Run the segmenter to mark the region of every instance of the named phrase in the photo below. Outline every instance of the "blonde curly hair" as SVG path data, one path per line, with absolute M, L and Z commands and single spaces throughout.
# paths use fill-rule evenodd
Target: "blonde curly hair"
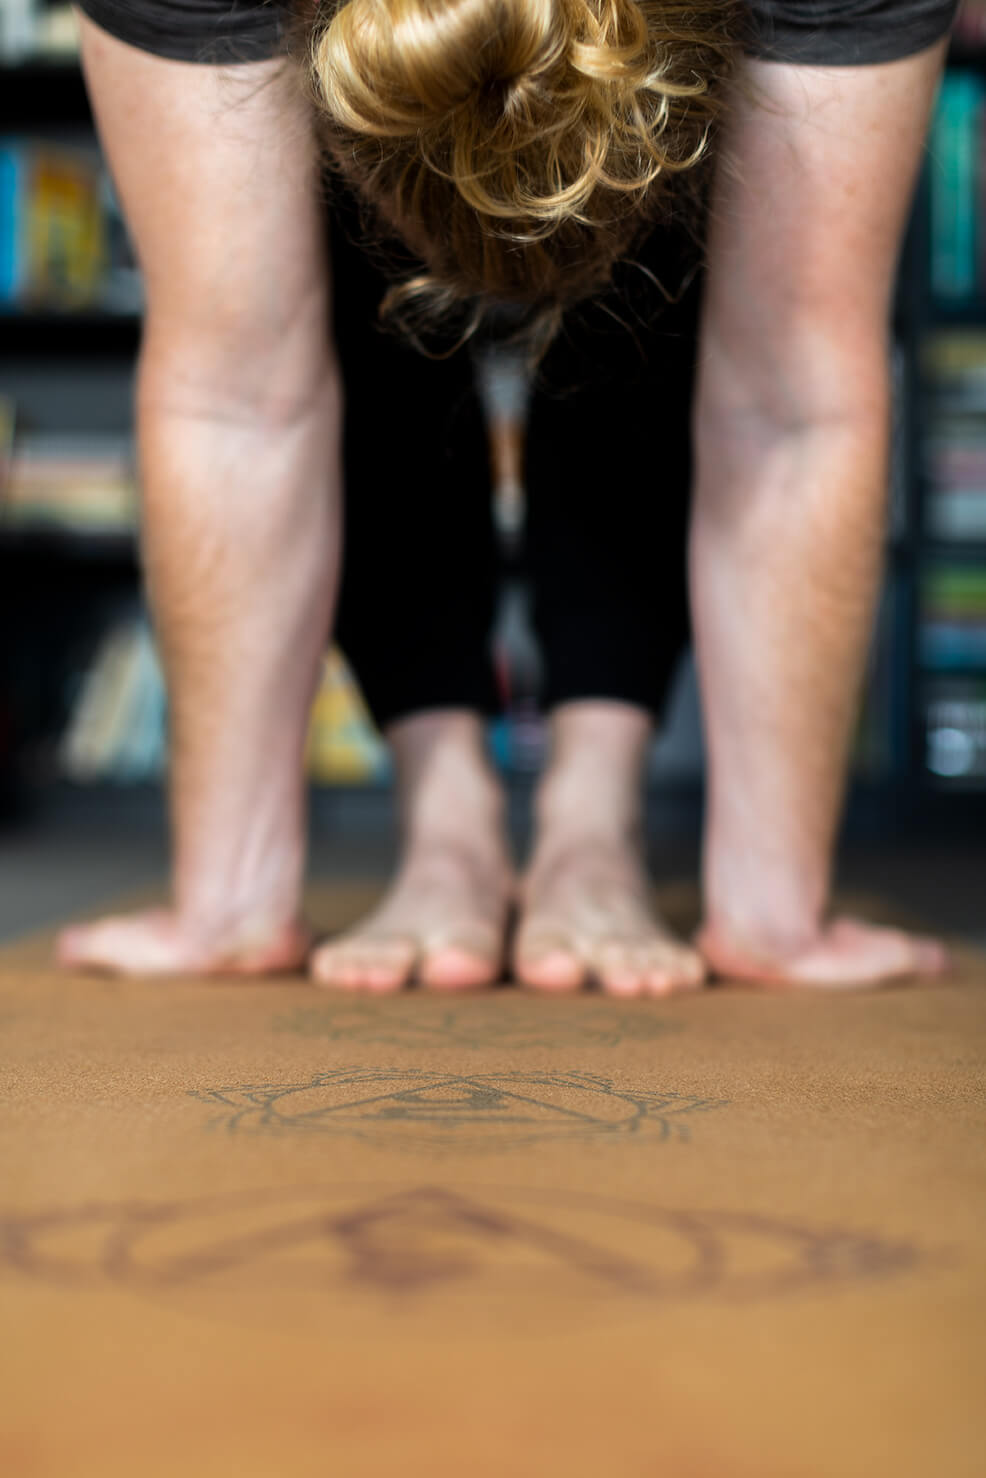
M 706 153 L 733 52 L 733 0 L 362 0 L 320 0 L 310 31 L 311 74 L 332 159 L 358 192 L 411 247 L 428 269 L 391 293 L 384 307 L 438 319 L 459 305 L 526 304 L 549 316 L 607 286 L 614 264 L 667 206 L 669 181 L 692 169 Z

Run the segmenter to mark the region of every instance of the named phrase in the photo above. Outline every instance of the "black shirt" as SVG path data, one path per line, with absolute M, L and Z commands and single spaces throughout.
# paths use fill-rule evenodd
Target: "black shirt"
M 751 20 L 745 48 L 750 54 L 769 60 L 812 65 L 856 65 L 886 62 L 914 54 L 937 42 L 949 30 L 960 0 L 745 0 Z M 81 7 L 98 25 L 130 44 L 168 59 L 216 64 L 260 60 L 277 54 L 282 49 L 291 0 L 81 0 Z

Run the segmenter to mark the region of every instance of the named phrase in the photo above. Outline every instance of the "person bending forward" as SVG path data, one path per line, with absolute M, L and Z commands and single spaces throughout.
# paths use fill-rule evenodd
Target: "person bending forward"
M 896 258 L 942 58 L 951 4 L 896 0 L 878 20 L 839 12 L 799 30 L 797 20 L 737 66 L 723 119 L 711 207 L 695 421 L 696 466 L 690 552 L 693 619 L 707 736 L 709 782 L 704 861 L 705 920 L 694 951 L 670 941 L 648 913 L 636 847 L 646 712 L 605 698 L 558 708 L 516 966 L 523 980 L 548 988 L 575 985 L 592 973 L 614 992 L 664 991 L 696 984 L 704 970 L 781 984 L 857 984 L 941 967 L 937 944 L 827 914 L 833 841 L 842 797 L 848 741 L 882 557 L 888 420 L 887 319 Z M 101 922 L 63 933 L 59 955 L 68 964 L 143 973 L 277 970 L 300 964 L 311 944 L 299 912 L 304 850 L 302 746 L 339 568 L 343 400 L 338 361 L 325 328 L 330 306 L 327 257 L 318 201 L 319 153 L 312 111 L 290 65 L 263 56 L 245 30 L 228 41 L 238 66 L 189 64 L 167 3 L 136 6 L 154 21 L 131 32 L 118 5 L 89 0 L 82 51 L 97 120 L 146 274 L 148 308 L 137 390 L 145 568 L 171 695 L 174 888 L 171 909 Z M 313 975 L 329 983 L 395 987 L 414 969 L 430 985 L 476 984 L 498 973 L 510 883 L 499 838 L 498 800 L 483 766 L 475 715 L 438 710 L 395 735 L 407 833 L 404 885 L 416 870 L 414 903 L 397 924 L 314 952 Z M 393 80 L 361 73 L 354 60 L 347 86 L 324 96 L 359 157 L 360 98 Z M 623 4 L 608 44 L 629 47 L 592 85 L 628 70 L 633 38 L 661 6 Z M 407 217 L 399 225 L 440 277 L 448 240 Z M 372 8 L 397 42 L 409 0 Z M 509 15 L 524 38 L 530 17 L 559 19 L 550 1 Z M 332 12 L 336 41 L 356 15 L 369 0 L 352 0 Z M 516 287 L 500 273 L 492 297 Z

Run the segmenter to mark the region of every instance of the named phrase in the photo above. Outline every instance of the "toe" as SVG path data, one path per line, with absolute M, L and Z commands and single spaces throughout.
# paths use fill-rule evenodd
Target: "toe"
M 181 965 L 163 923 L 164 914 L 150 913 L 134 917 L 110 917 L 91 924 L 71 927 L 61 931 L 56 944 L 56 959 L 64 967 L 100 972 L 128 974 L 161 974 L 176 970 Z
M 799 984 L 857 989 L 910 978 L 916 975 L 940 973 L 947 965 L 947 951 L 935 940 L 911 935 L 901 930 L 871 925 L 852 918 L 839 918 L 831 924 L 821 944 L 802 958 L 791 972 L 791 978 Z
M 664 996 L 680 990 L 697 988 L 705 979 L 705 968 L 700 956 L 694 951 L 663 938 L 633 942 L 610 941 L 599 947 L 595 958 L 595 971 L 604 990 L 615 995 L 645 995 Z
M 517 941 L 513 964 L 513 973 L 521 984 L 543 991 L 570 991 L 578 989 L 585 984 L 587 977 L 586 965 L 566 933 L 554 930 L 525 930 Z
M 342 950 L 329 946 L 324 946 L 313 952 L 309 962 L 309 972 L 314 983 L 319 987 L 347 989 L 355 988 L 355 978 L 352 972 L 347 954 Z
M 56 938 L 55 951 L 56 960 L 60 965 L 68 967 L 78 967 L 87 961 L 88 955 L 87 937 L 91 931 L 82 926 L 70 926 L 61 930 Z
M 316 984 L 326 987 L 357 991 L 362 990 L 383 993 L 399 990 L 408 983 L 412 975 L 417 956 L 417 948 L 413 942 L 400 940 L 368 941 L 324 946 L 312 956 L 311 971 Z
M 690 991 L 698 989 L 705 982 L 706 970 L 702 957 L 694 950 L 666 947 L 652 957 L 646 972 L 646 992 L 653 995 L 662 996 L 681 991 Z
M 950 962 L 948 949 L 936 939 L 918 936 L 912 940 L 916 973 L 927 975 L 942 974 L 949 969 Z
M 608 993 L 621 996 L 634 996 L 642 994 L 646 988 L 651 961 L 647 948 L 620 941 L 609 941 L 599 945 L 593 953 L 592 967 L 602 989 Z
M 553 950 L 543 955 L 518 957 L 514 971 L 517 980 L 522 984 L 539 990 L 563 992 L 577 990 L 586 983 L 587 973 L 582 961 L 573 953 L 562 950 Z
M 492 984 L 498 979 L 501 973 L 500 964 L 474 950 L 450 944 L 430 950 L 426 953 L 417 973 L 421 984 L 437 990 L 449 990 L 475 988 Z

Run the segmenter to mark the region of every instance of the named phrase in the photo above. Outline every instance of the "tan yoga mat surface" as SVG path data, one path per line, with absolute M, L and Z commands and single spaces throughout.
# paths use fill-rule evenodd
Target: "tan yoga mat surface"
M 0 952 L 3 1108 L 0 1117 L 0 1470 L 5 1478 L 334 1478 L 557 1474 L 573 1478 L 980 1478 L 986 1470 L 986 1253 L 983 1155 L 986 959 L 964 954 L 949 980 L 861 995 L 781 995 L 718 988 L 673 1002 L 616 1002 L 596 994 L 546 999 L 507 989 L 464 996 L 349 997 L 318 992 L 301 981 L 146 984 L 60 976 L 37 940 Z M 315 913 L 329 926 L 359 913 L 367 897 L 354 889 L 322 893 Z

